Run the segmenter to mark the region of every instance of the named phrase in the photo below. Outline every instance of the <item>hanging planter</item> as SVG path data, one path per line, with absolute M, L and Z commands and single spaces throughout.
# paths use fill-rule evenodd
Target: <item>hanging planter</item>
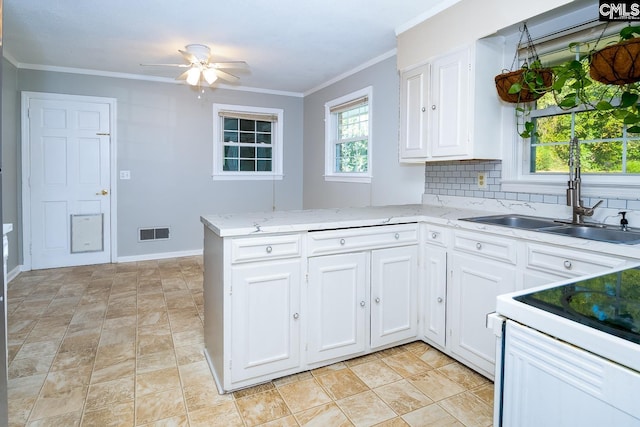
M 640 38 L 630 38 L 632 39 L 622 41 L 592 53 L 590 65 L 590 74 L 591 78 L 605 84 L 616 85 L 620 85 L 632 83 L 640 81 Z
M 539 59 L 527 27 L 525 22 L 523 25 L 519 42 L 518 47 L 522 46 L 523 39 L 526 35 L 526 44 L 527 58 L 519 69 L 512 71 L 505 71 L 494 78 L 498 95 L 503 101 L 516 104 L 532 102 L 539 98 L 550 90 L 553 83 L 553 71 L 549 68 L 543 67 Z M 515 67 L 516 62 L 518 58 L 518 48 L 516 51 L 511 69 Z

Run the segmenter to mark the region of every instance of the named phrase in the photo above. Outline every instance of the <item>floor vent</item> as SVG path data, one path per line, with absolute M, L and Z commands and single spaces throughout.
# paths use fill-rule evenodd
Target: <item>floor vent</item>
M 162 227 L 158 228 L 139 228 L 139 241 L 164 240 L 169 239 L 170 234 L 169 227 Z

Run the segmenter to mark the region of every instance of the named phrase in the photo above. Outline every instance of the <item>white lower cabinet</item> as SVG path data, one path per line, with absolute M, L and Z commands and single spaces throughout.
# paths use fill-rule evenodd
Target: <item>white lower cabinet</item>
M 231 292 L 231 311 L 232 315 L 231 328 L 231 382 L 238 382 L 272 373 L 297 367 L 300 363 L 300 297 L 301 259 L 253 263 L 232 268 L 233 286 Z
M 417 309 L 418 269 L 418 245 L 409 245 L 368 251 L 330 255 L 309 258 L 307 302 L 308 311 L 307 322 L 307 362 L 314 363 L 360 354 L 374 349 L 417 337 L 418 316 Z
M 315 257 L 309 259 L 308 273 L 307 310 L 307 362 L 312 363 L 365 352 L 365 329 L 367 309 L 368 261 L 366 252 L 353 253 Z
M 445 228 L 426 224 L 425 236 L 424 265 L 424 279 L 421 316 L 423 337 L 444 349 L 446 342 L 446 322 L 447 274 L 447 244 L 449 231 Z
M 495 311 L 496 297 L 501 294 L 514 291 L 516 286 L 516 266 L 502 264 L 479 256 L 455 253 L 451 256 L 451 282 L 449 288 L 449 293 L 447 311 L 447 328 L 449 332 L 449 345 L 451 352 L 482 370 L 484 374 L 492 377 L 495 364 L 495 344 L 496 338 L 491 329 L 487 328 L 487 315 Z

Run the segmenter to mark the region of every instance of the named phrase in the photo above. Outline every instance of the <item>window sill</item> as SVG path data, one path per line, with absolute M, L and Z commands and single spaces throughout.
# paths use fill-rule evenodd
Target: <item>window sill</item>
M 332 182 L 339 182 L 360 183 L 371 183 L 371 176 L 352 176 L 330 175 L 325 175 L 324 177 L 325 181 Z
M 240 174 L 226 173 L 224 174 L 213 174 L 211 178 L 215 181 L 248 180 L 260 181 L 258 180 L 267 181 L 283 180 L 283 174 L 266 174 L 262 175 L 254 174 Z

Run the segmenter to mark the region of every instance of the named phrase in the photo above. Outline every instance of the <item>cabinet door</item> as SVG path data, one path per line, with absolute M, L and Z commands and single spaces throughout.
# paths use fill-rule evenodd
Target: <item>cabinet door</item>
M 301 263 L 299 259 L 282 261 L 274 261 L 248 264 L 232 268 L 231 313 L 231 381 L 236 382 L 300 366 L 299 318 Z
M 469 90 L 470 72 L 469 50 L 465 48 L 437 58 L 432 64 L 431 73 L 430 104 L 427 108 L 431 110 L 429 140 L 431 157 L 462 156 L 471 155 L 468 127 L 470 100 Z
M 477 256 L 454 253 L 451 258 L 451 279 L 447 306 L 448 314 L 447 318 L 451 351 L 484 371 L 486 375 L 493 376 L 495 360 L 495 342 L 496 338 L 492 330 L 487 328 L 487 315 L 495 311 L 497 295 L 513 291 L 516 285 L 515 267 L 502 264 Z
M 446 255 L 446 249 L 427 245 L 425 252 L 425 273 L 426 277 L 423 314 L 423 334 L 425 338 L 440 346 L 444 347 L 446 332 L 445 326 L 446 312 L 446 286 L 447 282 Z
M 423 160 L 428 157 L 427 138 L 426 132 L 428 117 L 427 104 L 428 100 L 426 98 L 429 81 L 429 64 L 424 65 L 402 73 L 401 79 L 400 138 L 400 160 L 409 162 Z
M 371 253 L 371 347 L 374 348 L 417 336 L 417 294 L 418 272 L 418 245 L 376 250 Z
M 352 253 L 309 258 L 308 301 L 308 332 L 307 359 L 309 363 L 313 363 L 358 353 L 365 351 L 365 330 L 368 313 L 367 295 L 366 291 L 369 278 L 368 252 Z

